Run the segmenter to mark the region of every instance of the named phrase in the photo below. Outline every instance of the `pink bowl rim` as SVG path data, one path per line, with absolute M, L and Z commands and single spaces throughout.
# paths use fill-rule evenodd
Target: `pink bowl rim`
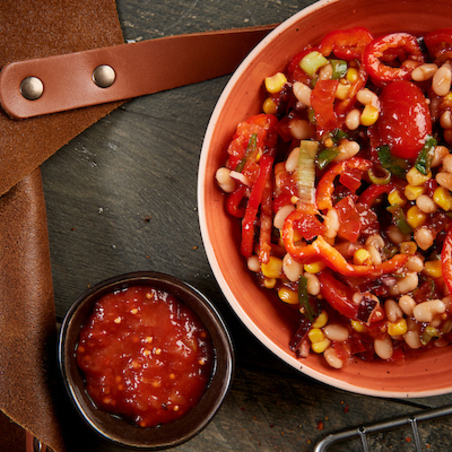
M 230 289 L 227 281 L 222 272 L 209 236 L 206 213 L 206 195 L 205 191 L 206 179 L 206 164 L 210 150 L 212 135 L 227 100 L 232 90 L 246 68 L 274 39 L 301 19 L 320 9 L 344 0 L 318 0 L 287 19 L 279 25 L 262 40 L 247 56 L 233 74 L 219 97 L 207 127 L 200 157 L 198 175 L 198 211 L 201 235 L 209 263 L 218 284 L 227 301 L 241 321 L 252 334 L 269 350 L 284 362 L 305 375 L 335 388 L 353 393 L 382 398 L 396 398 L 400 399 L 430 397 L 451 393 L 452 386 L 436 389 L 425 390 L 399 391 L 366 388 L 324 374 L 304 364 L 289 352 L 282 349 L 266 336 L 264 332 L 257 326 L 240 304 Z

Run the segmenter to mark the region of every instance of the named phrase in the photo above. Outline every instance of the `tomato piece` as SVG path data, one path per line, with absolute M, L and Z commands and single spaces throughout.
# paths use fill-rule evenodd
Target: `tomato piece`
M 408 80 L 414 67 L 403 65 L 403 60 L 400 67 L 395 67 L 384 64 L 384 60 L 394 60 L 400 50 L 404 50 L 407 55 L 407 59 L 420 63 L 424 63 L 424 57 L 421 49 L 415 36 L 405 33 L 395 33 L 382 36 L 373 40 L 366 48 L 363 55 L 363 62 L 368 73 L 374 83 L 378 86 L 383 86 L 395 80 Z
M 360 234 L 361 230 L 361 222 L 359 213 L 354 202 L 350 196 L 349 196 L 336 203 L 334 207 L 338 215 L 340 226 L 339 225 L 338 235 L 348 241 L 352 242 L 356 242 Z
M 428 51 L 430 55 L 436 62 L 441 64 L 448 60 L 452 59 L 452 28 L 444 28 L 432 32 L 424 36 L 424 41 L 427 47 Z
M 336 30 L 329 33 L 324 37 L 319 47 L 319 51 L 327 58 L 332 52 L 338 58 L 346 60 L 361 59 L 363 53 L 366 47 L 373 39 L 372 35 L 365 27 L 357 27 L 344 30 Z
M 251 177 L 253 183 L 258 174 L 258 167 L 253 169 L 253 167 L 256 163 L 256 157 L 266 149 L 274 147 L 277 140 L 277 135 L 275 129 L 278 120 L 274 115 L 266 114 L 257 114 L 238 124 L 236 131 L 231 142 L 228 147 L 229 161 L 229 168 L 233 170 L 240 164 L 248 150 L 252 147 L 252 151 L 244 163 L 242 173 L 248 176 L 247 171 L 247 166 L 250 166 L 250 174 L 252 171 L 255 177 Z
M 442 270 L 443 277 L 447 287 L 450 293 L 452 293 L 452 228 L 450 228 L 445 238 L 441 254 Z
M 311 103 L 315 113 L 315 116 L 319 132 L 321 133 L 334 130 L 340 126 L 340 121 L 335 112 L 334 107 L 335 95 L 339 81 L 330 79 L 331 80 L 319 80 L 312 91 L 311 98 Z
M 428 104 L 426 99 L 422 92 L 414 83 L 406 81 L 396 81 L 387 85 L 383 90 L 380 96 L 381 112 L 377 124 L 381 142 L 390 146 L 391 153 L 397 157 L 408 159 L 416 158 L 423 146 L 428 135 L 432 134 L 432 120 Z

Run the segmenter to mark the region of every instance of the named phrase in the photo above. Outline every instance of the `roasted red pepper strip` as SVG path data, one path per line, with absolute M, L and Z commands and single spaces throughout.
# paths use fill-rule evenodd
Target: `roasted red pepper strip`
M 366 48 L 363 55 L 363 62 L 367 71 L 373 82 L 379 86 L 383 86 L 395 80 L 406 80 L 410 78 L 413 67 L 404 66 L 403 64 L 399 67 L 394 67 L 384 64 L 383 61 L 385 52 L 399 49 L 403 49 L 408 55 L 408 59 L 421 63 L 425 62 L 421 49 L 415 36 L 405 33 L 395 33 L 382 36 L 373 40 Z
M 259 251 L 259 261 L 266 264 L 269 262 L 271 250 L 271 238 L 273 223 L 272 193 L 272 185 L 270 177 L 265 184 L 261 205 L 260 224 Z
M 254 242 L 254 224 L 259 207 L 261 203 L 264 190 L 266 184 L 269 179 L 272 169 L 274 158 L 271 154 L 267 153 L 260 158 L 260 169 L 258 177 L 252 188 L 251 194 L 247 204 L 246 210 L 242 225 L 242 233 L 241 252 L 243 256 L 247 258 L 252 255 Z
M 319 210 L 330 209 L 333 205 L 332 195 L 335 189 L 334 184 L 334 179 L 347 169 L 357 169 L 364 172 L 371 168 L 372 164 L 369 160 L 356 157 L 354 157 L 337 164 L 327 171 L 320 180 L 317 186 L 316 195 L 316 202 Z
M 243 218 L 245 214 L 245 208 L 240 205 L 246 194 L 246 186 L 241 183 L 234 191 L 228 195 L 226 202 L 226 208 L 228 213 L 233 216 L 237 218 Z
M 448 60 L 452 60 L 452 28 L 444 28 L 432 32 L 424 36 L 424 41 L 431 57 L 434 58 L 436 63 L 441 64 Z
M 351 288 L 334 277 L 329 270 L 320 272 L 317 276 L 320 282 L 321 292 L 322 295 L 331 307 L 346 317 L 353 320 L 361 320 L 369 324 L 380 321 L 384 318 L 384 313 L 379 303 L 375 303 L 372 299 L 373 305 L 368 310 L 367 307 L 353 301 L 355 291 Z
M 370 185 L 360 196 L 358 202 L 359 203 L 369 208 L 375 203 L 380 196 L 384 194 L 388 194 L 395 189 L 394 183 L 389 183 L 385 185 L 380 185 L 374 184 Z
M 320 52 L 327 58 L 332 53 L 338 58 L 346 60 L 360 59 L 366 47 L 373 39 L 372 35 L 365 27 L 357 27 L 344 30 L 338 30 L 328 33 L 323 39 L 319 47 Z
M 384 274 L 395 272 L 403 266 L 409 258 L 409 254 L 397 254 L 392 258 L 378 265 L 355 265 L 348 262 L 338 250 L 325 241 L 322 235 L 319 235 L 310 245 L 302 242 L 295 242 L 296 221 L 302 221 L 302 214 L 294 210 L 287 218 L 283 230 L 283 238 L 286 249 L 295 260 L 301 263 L 311 262 L 314 260 L 322 260 L 328 267 L 344 276 L 365 276 L 378 277 Z
M 335 95 L 339 82 L 340 81 L 331 79 L 329 80 L 319 80 L 312 91 L 311 100 L 312 107 L 314 111 L 317 124 L 317 130 L 321 133 L 331 131 L 338 128 L 340 125 L 340 121 L 336 114 L 334 107 Z
M 441 254 L 442 270 L 443 277 L 449 291 L 452 295 L 452 226 L 448 232 L 444 242 Z

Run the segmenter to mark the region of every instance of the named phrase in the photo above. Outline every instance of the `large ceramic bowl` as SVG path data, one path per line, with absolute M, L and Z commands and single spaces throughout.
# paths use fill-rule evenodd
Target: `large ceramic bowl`
M 408 356 L 405 366 L 396 366 L 381 362 L 359 362 L 339 371 L 326 366 L 322 357 L 311 354 L 307 359 L 299 360 L 288 350 L 288 344 L 295 327 L 281 303 L 272 298 L 272 294 L 258 288 L 239 253 L 240 233 L 238 224 L 225 213 L 223 196 L 215 182 L 215 172 L 226 160 L 226 149 L 238 122 L 260 111 L 260 88 L 264 78 L 284 69 L 289 59 L 308 43 L 318 43 L 326 33 L 335 29 L 365 26 L 376 36 L 386 33 L 404 31 L 419 35 L 443 27 L 450 27 L 452 23 L 452 3 L 448 0 L 339 0 L 322 0 L 301 11 L 283 23 L 262 41 L 249 55 L 232 77 L 219 100 L 208 127 L 201 155 L 199 177 L 199 209 L 201 229 L 206 250 L 212 269 L 227 300 L 248 329 L 269 349 L 288 364 L 304 374 L 341 389 L 369 395 L 388 397 L 425 397 L 450 392 L 452 388 L 452 347 L 431 350 L 413 357 Z

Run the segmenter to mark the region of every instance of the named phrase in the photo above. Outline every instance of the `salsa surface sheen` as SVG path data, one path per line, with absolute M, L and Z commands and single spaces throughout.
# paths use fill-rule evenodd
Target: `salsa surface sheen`
M 209 382 L 212 366 L 212 347 L 210 338 L 204 326 L 194 313 L 171 294 L 150 287 L 138 286 L 106 295 L 97 302 L 91 316 L 82 329 L 77 350 L 77 362 L 85 375 L 87 391 L 98 408 L 126 417 L 140 427 L 151 427 L 170 422 L 183 416 L 199 401 Z

